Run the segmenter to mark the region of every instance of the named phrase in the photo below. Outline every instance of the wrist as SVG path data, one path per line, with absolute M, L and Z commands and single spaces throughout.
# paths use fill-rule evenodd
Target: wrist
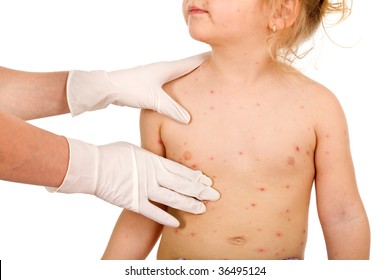
M 118 94 L 118 90 L 116 86 L 105 71 L 84 71 L 74 70 L 69 72 L 67 83 L 67 99 L 69 110 L 73 116 L 76 116 L 87 111 L 92 111 L 102 109 L 115 102 Z
M 98 174 L 99 154 L 97 146 L 80 141 L 71 139 L 67 139 L 69 146 L 69 159 L 68 170 L 62 183 L 59 188 L 47 187 L 47 190 L 51 192 L 70 193 L 77 193 L 94 194 L 96 189 Z

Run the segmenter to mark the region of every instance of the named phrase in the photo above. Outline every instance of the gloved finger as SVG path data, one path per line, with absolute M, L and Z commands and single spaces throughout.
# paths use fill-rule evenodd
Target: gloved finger
M 189 113 L 180 105 L 176 102 L 162 89 L 157 89 L 157 91 L 155 95 L 159 99 L 158 102 L 156 102 L 154 110 L 171 118 L 179 122 L 184 124 L 188 124 L 189 123 L 191 118 Z
M 155 221 L 160 224 L 171 227 L 178 227 L 180 226 L 180 222 L 175 218 L 171 215 L 165 211 L 154 205 L 149 202 L 146 203 L 146 204 L 142 206 L 139 212 L 142 216 L 143 215 L 148 218 Z
M 166 74 L 163 77 L 162 84 L 164 84 L 175 79 L 180 77 L 190 72 L 196 68 L 200 65 L 209 57 L 210 53 L 211 52 L 207 52 L 205 53 L 204 53 L 193 56 L 187 58 L 174 61 L 168 62 L 164 65 L 164 71 L 162 72 Z
M 161 165 L 157 165 L 156 168 L 158 176 L 158 183 L 166 188 L 170 189 L 182 194 L 202 200 L 206 200 L 215 201 L 220 198 L 220 194 L 213 188 L 211 188 L 212 180 L 200 171 L 196 171 L 186 167 L 176 162 L 163 158 L 161 158 L 159 162 Z
M 159 184 L 164 187 L 171 190 L 189 197 L 193 197 L 202 200 L 217 201 L 220 197 L 220 193 L 213 188 L 207 185 L 195 181 L 191 181 L 178 175 L 172 174 L 165 174 L 159 178 Z
M 159 187 L 149 191 L 148 196 L 150 200 L 157 202 L 176 209 L 188 212 L 195 214 L 200 214 L 205 212 L 206 208 L 204 204 L 200 201 L 190 197 L 180 194 L 168 189 L 161 187 Z
M 205 186 L 212 186 L 213 183 L 211 179 L 200 171 L 191 169 L 181 164 L 171 160 L 164 158 L 160 157 L 161 168 L 159 169 L 164 170 L 173 175 L 176 175 L 180 177 L 184 178 L 189 181 L 199 183 L 204 185 Z

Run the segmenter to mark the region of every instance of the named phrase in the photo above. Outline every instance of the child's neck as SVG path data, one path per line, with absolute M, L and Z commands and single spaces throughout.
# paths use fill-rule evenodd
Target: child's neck
M 236 47 L 238 48 L 230 47 L 213 47 L 212 53 L 206 65 L 213 74 L 226 81 L 231 81 L 235 83 L 252 83 L 258 80 L 260 77 L 270 73 L 274 68 L 273 63 L 266 48 L 244 48 Z

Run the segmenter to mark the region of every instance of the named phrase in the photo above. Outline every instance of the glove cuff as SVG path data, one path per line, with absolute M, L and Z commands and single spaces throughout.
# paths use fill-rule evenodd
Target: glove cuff
M 45 187 L 49 192 L 70 193 L 77 193 L 94 194 L 96 189 L 98 176 L 99 154 L 97 146 L 80 141 L 66 138 L 69 144 L 70 158 L 67 173 L 63 182 L 59 188 L 49 187 Z
M 92 111 L 102 109 L 113 103 L 117 95 L 116 90 L 117 92 L 116 86 L 114 85 L 105 71 L 84 71 L 74 70 L 69 72 L 67 83 L 67 99 L 69 108 L 72 116 L 76 116 L 86 111 Z

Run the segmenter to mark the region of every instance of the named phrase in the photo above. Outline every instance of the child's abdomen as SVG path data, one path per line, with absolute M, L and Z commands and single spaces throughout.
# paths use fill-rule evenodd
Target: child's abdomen
M 215 186 L 221 193 L 221 200 L 207 203 L 207 212 L 202 215 L 194 215 L 172 209 L 169 211 L 180 220 L 181 225 L 178 229 L 165 227 L 158 253 L 158 259 L 274 259 L 303 258 L 307 235 L 307 223 L 309 199 L 311 186 L 306 186 L 306 190 L 293 190 L 294 186 L 290 186 L 291 190 L 285 190 L 277 185 L 271 185 L 264 182 L 260 184 L 242 184 L 243 182 L 232 181 L 219 184 L 218 180 L 215 180 Z

